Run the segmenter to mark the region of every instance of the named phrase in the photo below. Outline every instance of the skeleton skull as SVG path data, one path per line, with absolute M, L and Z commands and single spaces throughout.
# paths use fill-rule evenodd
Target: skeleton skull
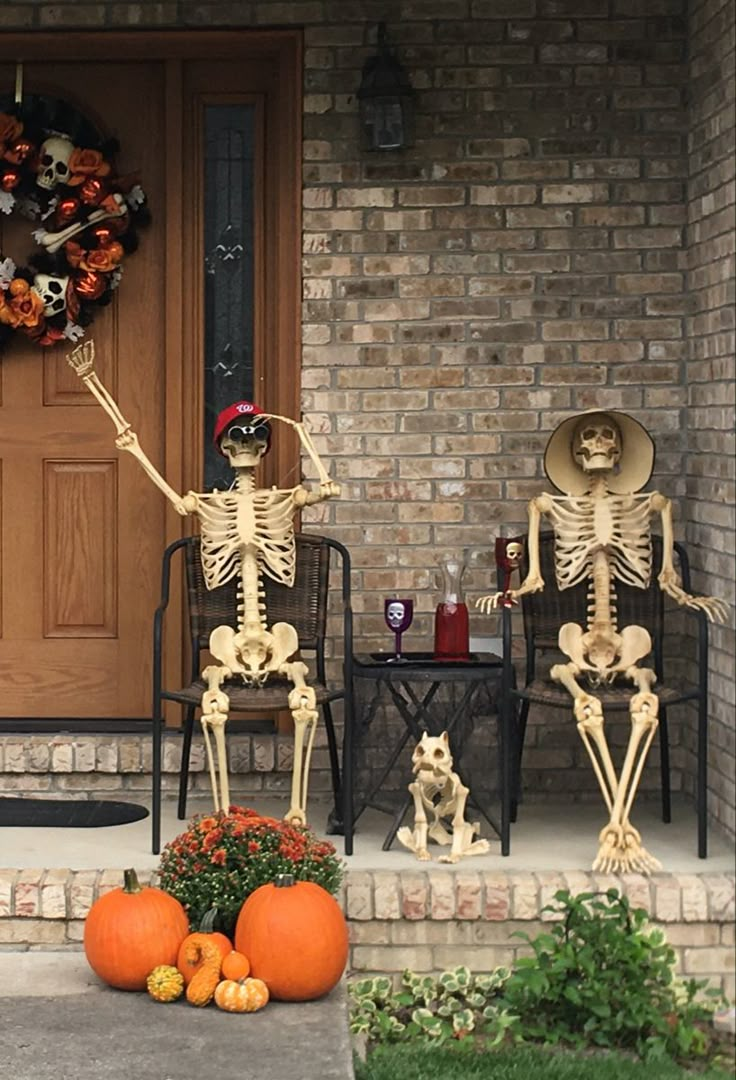
M 255 467 L 263 457 L 269 448 L 270 428 L 268 422 L 257 416 L 246 417 L 231 424 L 223 435 L 219 443 L 220 449 L 233 468 Z
M 61 183 L 66 183 L 70 177 L 69 161 L 72 153 L 75 148 L 73 143 L 67 138 L 60 136 L 52 136 L 45 140 L 41 146 L 37 179 L 37 185 L 47 190 L 51 190 Z
M 66 298 L 69 276 L 60 277 L 46 274 L 35 274 L 34 279 L 33 290 L 40 296 L 44 304 L 44 315 L 50 317 L 60 314 L 66 310 Z
M 606 412 L 585 417 L 575 429 L 572 446 L 574 458 L 583 470 L 587 472 L 613 470 L 621 456 L 622 444 L 620 428 Z
M 518 567 L 521 561 L 523 554 L 523 544 L 518 541 L 511 541 L 506 545 L 505 554 L 509 567 L 514 569 Z
M 452 770 L 453 764 L 447 732 L 443 732 L 441 736 L 431 736 L 424 732 L 421 739 L 416 745 L 412 755 L 412 769 L 415 774 L 430 772 L 436 775 L 448 776 Z
M 386 611 L 386 618 L 389 625 L 392 629 L 398 629 L 402 623 L 406 612 L 405 605 L 400 601 L 394 601 L 388 604 Z

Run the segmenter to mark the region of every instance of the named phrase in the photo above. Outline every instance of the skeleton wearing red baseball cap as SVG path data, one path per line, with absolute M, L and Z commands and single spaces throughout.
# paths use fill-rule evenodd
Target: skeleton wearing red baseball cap
M 196 513 L 200 521 L 202 567 L 207 589 L 215 589 L 238 577 L 238 603 L 232 617 L 238 626 L 220 625 L 210 635 L 209 650 L 216 661 L 201 672 L 207 688 L 203 694 L 201 718 L 216 810 L 227 809 L 230 803 L 224 728 L 229 714 L 228 682 L 237 681 L 257 689 L 272 675 L 281 675 L 293 685 L 287 697 L 295 728 L 291 800 L 286 820 L 306 823 L 308 772 L 318 715 L 314 689 L 307 684 L 308 666 L 299 658 L 297 629 L 285 622 L 269 624 L 263 596 L 263 575 L 288 587 L 295 583 L 296 553 L 293 519 L 297 509 L 340 495 L 340 487 L 331 480 L 304 425 L 289 418 L 265 412 L 252 402 L 240 400 L 220 412 L 214 428 L 214 443 L 236 472 L 234 485 L 229 491 L 188 492 L 183 498 L 168 485 L 141 449 L 137 437 L 93 369 L 94 343 L 87 341 L 66 358 L 111 418 L 117 429 L 116 445 L 137 458 L 147 474 L 182 515 Z M 271 445 L 272 421 L 284 422 L 297 432 L 302 446 L 317 472 L 318 484 L 298 484 L 292 488 L 257 489 L 254 470 Z M 217 759 L 216 769 L 209 733 L 214 736 Z
M 258 406 L 251 402 L 243 400 L 234 403 L 228 406 L 219 413 L 215 423 L 213 438 L 216 447 L 222 455 L 226 456 L 221 446 L 221 439 L 226 432 L 233 441 L 241 441 L 249 437 L 265 444 L 267 451 L 270 447 L 271 427 L 264 415 L 264 411 Z

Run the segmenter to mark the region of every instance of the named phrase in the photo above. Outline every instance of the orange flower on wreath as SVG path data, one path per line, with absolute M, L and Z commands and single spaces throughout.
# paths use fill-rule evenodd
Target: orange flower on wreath
M 79 265 L 82 269 L 99 272 L 109 272 L 115 269 L 123 258 L 124 250 L 121 244 L 116 241 L 103 247 L 86 252 Z
M 116 241 L 94 250 L 87 251 L 74 241 L 67 241 L 65 245 L 65 252 L 67 260 L 73 268 L 103 273 L 112 271 L 118 266 L 124 256 L 124 250 L 121 244 Z
M 44 308 L 44 302 L 25 280 L 16 277 L 11 283 L 7 293 L 3 294 L 0 310 L 0 322 L 15 328 L 36 328 L 43 322 Z
M 87 179 L 91 177 L 103 177 L 109 175 L 111 168 L 110 164 L 106 162 L 99 151 L 89 149 L 75 148 L 70 156 L 68 165 L 71 175 L 68 181 L 69 186 L 79 186 Z
M 0 113 L 0 144 L 3 150 L 5 149 L 5 144 L 11 143 L 16 140 L 23 130 L 23 124 L 16 118 L 5 113 Z

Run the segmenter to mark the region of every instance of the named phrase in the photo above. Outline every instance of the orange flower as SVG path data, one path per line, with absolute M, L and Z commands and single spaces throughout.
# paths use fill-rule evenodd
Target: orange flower
M 0 321 L 14 328 L 36 328 L 43 319 L 43 312 L 44 304 L 40 296 L 22 279 L 14 279 L 10 287 L 11 299 L 6 294 L 3 298 L 3 304 L 0 308 Z
M 71 176 L 68 182 L 69 186 L 76 186 L 82 184 L 88 177 L 103 177 L 108 175 L 111 170 L 110 164 L 106 162 L 99 151 L 80 148 L 75 148 L 70 155 L 69 166 Z
M 116 241 L 107 246 L 86 252 L 79 263 L 80 267 L 87 270 L 99 272 L 110 272 L 118 265 L 124 255 L 124 250 L 121 244 Z
M 16 118 L 5 113 L 0 113 L 0 143 L 5 144 L 14 141 L 23 132 L 23 124 Z

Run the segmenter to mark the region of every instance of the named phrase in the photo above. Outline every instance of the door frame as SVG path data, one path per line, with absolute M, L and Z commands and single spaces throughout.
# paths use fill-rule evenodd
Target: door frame
M 185 150 L 183 64 L 187 61 L 267 62 L 272 73 L 271 111 L 278 110 L 279 123 L 266 128 L 268 176 L 264 178 L 262 200 L 265 216 L 265 239 L 258 248 L 265 290 L 255 313 L 256 402 L 266 409 L 299 419 L 301 411 L 301 379 L 294 377 L 294 368 L 301 372 L 301 252 L 302 31 L 297 29 L 274 30 L 234 29 L 173 29 L 157 31 L 115 31 L 13 32 L 0 34 L 0 62 L 59 63 L 98 61 L 103 54 L 118 62 L 159 61 L 164 63 L 165 157 L 171 163 L 183 162 Z M 203 453 L 202 304 L 191 304 L 183 290 L 184 258 L 202 257 L 200 236 L 188 244 L 183 232 L 189 192 L 184 192 L 181 169 L 167 168 L 165 207 L 151 207 L 152 214 L 163 217 L 166 237 L 164 334 L 165 340 L 164 381 L 165 461 L 155 463 L 172 487 L 180 493 L 201 488 Z M 268 485 L 287 475 L 300 455 L 297 435 L 281 425 L 265 464 L 263 482 Z M 165 676 L 172 684 L 182 676 L 187 634 L 180 633 L 167 650 Z M 179 517 L 167 501 L 164 546 L 194 528 L 196 521 Z M 183 590 L 177 587 L 170 600 L 171 615 L 183 615 Z M 166 417 L 180 417 L 179 424 L 165 423 Z M 185 395 L 188 384 L 195 392 Z

